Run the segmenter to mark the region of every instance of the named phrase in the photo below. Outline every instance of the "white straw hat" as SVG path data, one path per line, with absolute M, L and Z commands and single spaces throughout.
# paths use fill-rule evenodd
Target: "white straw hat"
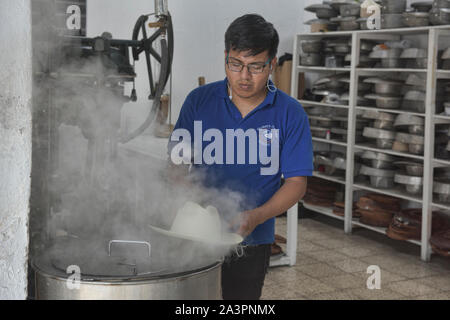
M 153 230 L 166 235 L 183 239 L 208 243 L 214 245 L 233 245 L 242 242 L 243 238 L 239 234 L 233 233 L 226 233 L 222 232 L 221 222 L 218 211 L 215 207 L 211 206 L 204 208 L 198 204 L 188 200 L 178 211 L 170 230 L 162 229 L 154 226 L 150 226 Z

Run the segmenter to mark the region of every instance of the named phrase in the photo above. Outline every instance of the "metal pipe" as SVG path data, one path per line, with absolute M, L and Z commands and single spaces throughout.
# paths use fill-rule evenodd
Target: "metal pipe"
M 156 0 L 154 1 L 155 7 L 155 16 L 158 17 L 163 16 L 167 16 L 168 14 L 168 4 L 167 0 Z

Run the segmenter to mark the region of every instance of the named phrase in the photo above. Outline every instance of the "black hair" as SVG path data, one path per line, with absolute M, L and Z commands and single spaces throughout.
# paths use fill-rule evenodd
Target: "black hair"
M 228 28 L 225 34 L 225 48 L 228 53 L 230 50 L 245 51 L 250 51 L 250 55 L 253 56 L 268 50 L 269 55 L 269 59 L 273 59 L 276 56 L 279 42 L 279 37 L 277 32 L 272 23 L 267 22 L 263 17 L 257 14 L 246 14 L 234 20 Z

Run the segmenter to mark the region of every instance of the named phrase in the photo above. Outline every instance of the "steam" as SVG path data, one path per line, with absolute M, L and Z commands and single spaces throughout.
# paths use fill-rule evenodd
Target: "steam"
M 39 230 L 35 229 L 34 233 L 45 233 L 44 242 L 37 246 L 47 250 L 56 246 L 55 255 L 71 256 L 74 263 L 94 265 L 97 260 L 99 268 L 105 264 L 101 260 L 107 258 L 109 241 L 116 239 L 150 242 L 151 246 L 151 260 L 170 269 L 183 270 L 213 262 L 228 254 L 233 248 L 216 246 L 168 237 L 156 233 L 147 226 L 151 225 L 169 229 L 177 211 L 187 201 L 193 201 L 205 206 L 214 205 L 221 215 L 223 225 L 238 215 L 245 201 L 241 195 L 234 192 L 202 187 L 198 184 L 174 184 L 167 177 L 168 170 L 167 163 L 158 163 L 140 154 L 131 152 L 118 143 L 119 137 L 125 129 L 121 127 L 121 113 L 125 98 L 125 81 L 118 81 L 116 66 L 110 60 L 106 63 L 97 57 L 75 59 L 73 53 L 62 50 L 60 39 L 56 36 L 57 42 L 46 42 L 45 50 L 51 51 L 55 59 L 54 64 L 59 65 L 56 69 L 46 68 L 46 54 L 35 47 L 35 74 L 39 74 L 34 85 L 34 92 L 40 102 L 48 104 L 50 112 L 47 119 L 56 130 L 49 139 L 38 132 L 34 135 L 35 145 L 57 143 L 51 147 L 52 156 L 47 159 L 52 170 L 48 180 L 49 199 L 51 204 L 50 212 L 39 218 L 46 221 Z M 123 254 L 135 253 L 141 257 L 146 254 L 129 246 L 122 249 Z M 202 181 L 205 177 L 191 176 L 192 183 Z M 48 26 L 41 25 L 42 30 L 49 30 Z

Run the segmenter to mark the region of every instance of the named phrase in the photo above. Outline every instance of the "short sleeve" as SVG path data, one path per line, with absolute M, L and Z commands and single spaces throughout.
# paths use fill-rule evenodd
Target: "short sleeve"
M 187 97 L 184 102 L 180 111 L 180 113 L 171 135 L 169 139 L 167 147 L 168 155 L 170 155 L 173 148 L 179 141 L 173 139 L 173 133 L 178 129 L 184 129 L 188 131 L 191 137 L 195 136 L 194 135 L 194 124 L 195 114 L 194 105 L 192 97 L 192 91 Z
M 302 107 L 299 105 L 295 105 L 290 108 L 288 112 L 287 122 L 281 151 L 280 162 L 281 171 L 284 177 L 287 178 L 298 176 L 312 176 L 313 170 L 313 150 L 312 141 L 308 118 Z

